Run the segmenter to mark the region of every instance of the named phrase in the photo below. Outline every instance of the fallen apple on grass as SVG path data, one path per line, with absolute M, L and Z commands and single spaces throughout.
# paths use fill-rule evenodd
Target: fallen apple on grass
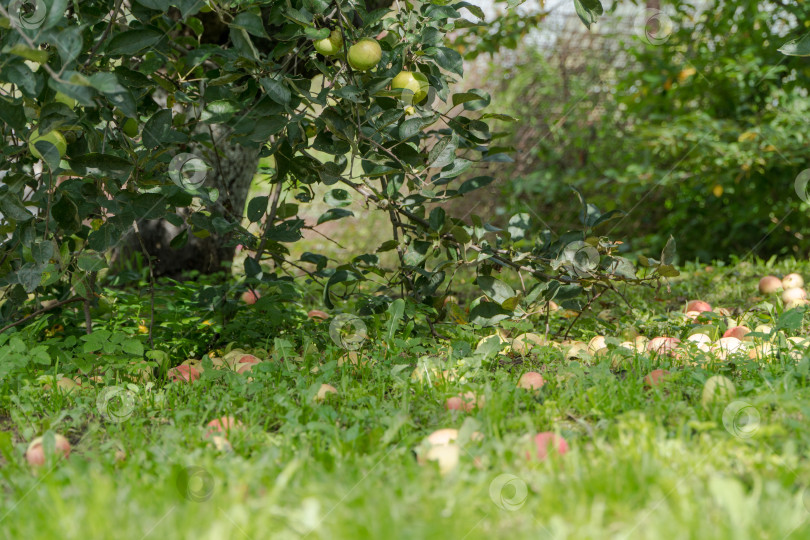
M 331 395 L 337 396 L 338 392 L 336 388 L 329 384 L 323 383 L 314 397 L 314 400 L 318 402 L 323 402 Z
M 566 440 L 561 436 L 553 432 L 546 431 L 538 433 L 533 439 L 534 444 L 536 448 L 535 452 L 536 458 L 542 461 L 548 458 L 549 455 L 555 453 L 561 456 L 569 451 L 569 446 Z M 528 454 L 527 458 L 532 459 L 531 454 Z
M 37 437 L 31 441 L 26 451 L 25 456 L 28 463 L 33 466 L 41 466 L 45 464 L 47 460 L 45 452 L 44 441 L 44 437 Z M 60 457 L 69 457 L 71 450 L 70 442 L 63 436 L 59 434 L 54 434 L 54 446 L 53 450 L 54 454 Z
M 587 352 L 592 355 L 593 355 L 598 351 L 602 349 L 607 348 L 607 344 L 604 336 L 599 335 L 592 338 L 591 339 L 588 344 L 588 348 Z
M 537 372 L 532 371 L 522 374 L 517 383 L 517 387 L 523 389 L 534 391 L 539 390 L 545 383 L 545 381 L 541 374 Z
M 548 341 L 541 335 L 534 333 L 525 333 L 516 337 L 511 343 L 511 349 L 516 353 L 522 356 L 526 355 L 535 347 L 544 346 L 548 344 Z
M 804 287 L 804 281 L 802 276 L 796 273 L 791 273 L 782 278 L 782 285 L 784 289 L 799 288 Z
M 759 292 L 763 294 L 773 294 L 782 291 L 784 287 L 781 280 L 777 277 L 772 275 L 768 275 L 760 279 L 758 287 Z
M 471 412 L 477 408 L 479 409 L 483 408 L 485 404 L 485 400 L 484 396 L 478 396 L 473 392 L 467 392 L 461 395 L 451 397 L 446 400 L 445 407 L 448 410 L 455 410 L 467 412 Z
M 726 377 L 721 375 L 715 375 L 706 380 L 702 391 L 701 402 L 704 407 L 708 407 L 713 404 L 727 402 L 733 399 L 736 395 L 736 389 L 732 381 Z
M 195 367 L 188 365 L 181 365 L 167 371 L 170 379 L 175 382 L 181 382 L 190 383 L 200 379 L 200 372 Z
M 680 343 L 680 339 L 671 337 L 662 336 L 654 338 L 647 343 L 647 351 L 660 355 L 672 355 L 674 350 L 677 348 Z
M 644 382 L 645 386 L 650 387 L 654 387 L 659 385 L 664 380 L 666 376 L 671 373 L 667 370 L 661 369 L 657 369 L 652 371 L 644 378 Z
M 739 339 L 735 337 L 722 337 L 715 344 L 710 347 L 710 352 L 716 355 L 718 359 L 725 360 L 730 356 L 742 351 L 743 349 L 743 342 Z
M 684 311 L 685 312 L 696 312 L 700 313 L 705 312 L 712 312 L 712 306 L 708 303 L 704 301 L 698 300 L 693 300 L 688 302 Z
M 803 288 L 797 287 L 791 288 L 786 288 L 782 294 L 782 299 L 785 304 L 788 304 L 794 301 L 807 299 L 807 293 Z
M 750 329 L 744 326 L 736 326 L 727 329 L 723 334 L 723 338 L 727 338 L 732 337 L 736 338 L 741 341 L 745 339 L 747 335 L 751 333 Z M 749 341 L 751 338 L 748 338 Z

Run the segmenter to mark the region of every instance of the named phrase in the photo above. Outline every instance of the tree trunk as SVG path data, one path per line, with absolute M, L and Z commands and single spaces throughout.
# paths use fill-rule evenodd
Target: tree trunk
M 113 254 L 113 269 L 120 269 L 126 261 L 131 260 L 135 252 L 144 252 L 141 243 L 152 260 L 153 270 L 157 276 L 179 277 L 182 273 L 193 270 L 208 274 L 221 270 L 224 263 L 233 261 L 235 246 L 229 244 L 228 238 L 211 231 L 210 235 L 203 239 L 189 233 L 187 243 L 181 248 L 172 248 L 169 242 L 185 229 L 191 229 L 188 220 L 193 210 L 183 209 L 179 212 L 185 223 L 179 227 L 169 223 L 166 219 L 140 221 L 137 228 L 141 236 L 133 229 L 128 232 L 121 248 Z M 220 215 L 231 221 L 239 221 L 243 215 L 249 188 L 258 166 L 260 148 L 252 148 L 230 144 L 227 137 L 227 127 L 216 125 L 211 128 L 218 156 L 210 149 L 198 147 L 191 152 L 201 157 L 210 167 L 203 185 L 207 187 L 213 187 L 219 189 L 219 199 L 209 210 L 215 215 Z

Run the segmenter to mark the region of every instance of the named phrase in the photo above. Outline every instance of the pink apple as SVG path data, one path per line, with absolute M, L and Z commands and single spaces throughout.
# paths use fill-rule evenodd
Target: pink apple
M 688 302 L 684 311 L 689 312 L 693 311 L 698 312 L 712 311 L 711 305 L 704 301 L 696 300 Z
M 792 288 L 786 288 L 782 295 L 782 299 L 785 304 L 798 300 L 806 300 L 807 296 L 806 292 L 803 288 L 797 287 Z
M 538 433 L 534 438 L 534 442 L 536 447 L 536 454 L 538 459 L 542 461 L 548 457 L 550 448 L 561 456 L 568 452 L 569 446 L 564 438 L 556 433 L 547 431 Z M 529 454 L 529 459 L 531 459 L 531 455 Z
M 791 273 L 782 278 L 782 285 L 784 289 L 797 288 L 803 287 L 804 283 L 802 276 L 796 273 Z
M 242 301 L 246 304 L 251 305 L 255 304 L 260 297 L 261 296 L 258 291 L 249 290 L 244 292 L 241 297 Z
M 652 371 L 644 378 L 644 382 L 645 386 L 651 387 L 658 386 L 662 381 L 670 372 L 666 370 L 662 369 L 657 369 Z
M 775 276 L 769 275 L 760 279 L 758 286 L 760 293 L 765 294 L 772 294 L 781 291 L 783 288 L 782 280 L 781 280 Z
M 188 365 L 181 365 L 169 370 L 168 373 L 169 378 L 173 381 L 190 383 L 200 378 L 200 373 L 195 367 Z
M 517 384 L 517 387 L 529 390 L 539 390 L 545 383 L 544 379 L 540 373 L 531 371 L 523 374 L 520 378 Z
M 226 435 L 231 431 L 237 429 L 242 428 L 243 424 L 232 416 L 223 416 L 207 423 L 206 427 L 209 428 L 206 433 L 206 438 L 215 433 L 223 433 Z
M 43 437 L 37 437 L 31 441 L 26 451 L 25 456 L 29 464 L 33 466 L 43 466 L 46 462 L 45 450 L 43 444 Z M 71 446 L 68 440 L 63 435 L 55 434 L 54 439 L 54 446 L 53 450 L 55 455 L 67 458 L 71 451 Z
M 724 332 L 723 336 L 724 338 L 733 337 L 743 341 L 744 337 L 752 331 L 750 329 L 744 326 L 736 326 L 728 329 Z
M 445 406 L 447 410 L 462 410 L 466 412 L 470 412 L 477 408 L 483 408 L 485 401 L 483 396 L 478 397 L 474 392 L 468 392 L 462 395 L 450 397 L 446 401 Z
M 317 321 L 318 320 L 327 320 L 329 317 L 329 315 L 323 311 L 319 310 L 312 310 L 307 313 L 309 318 Z
M 667 337 L 655 337 L 647 345 L 648 352 L 653 352 L 657 354 L 671 354 L 681 341 L 677 338 Z

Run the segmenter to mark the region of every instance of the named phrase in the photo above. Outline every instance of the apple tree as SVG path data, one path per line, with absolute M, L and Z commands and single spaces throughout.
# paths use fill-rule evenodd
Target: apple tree
M 243 284 L 275 290 L 283 301 L 295 273 L 304 272 L 322 285 L 324 305 L 333 306 L 346 290 L 374 278 L 384 294 L 368 296 L 362 308 L 368 313 L 383 310 L 395 294 L 438 307 L 458 268 L 473 266 L 484 294 L 463 317 L 480 325 L 526 314 L 532 305 L 555 299 L 577 310 L 619 281 L 638 283 L 673 274 L 671 245 L 641 273 L 615 253 L 617 244 L 600 234 L 600 227 L 620 214 L 602 212 L 582 200 L 581 229 L 558 236 L 529 236 L 530 215 L 513 215 L 506 230 L 497 229 L 475 214 L 464 220 L 447 214 L 442 204 L 492 182 L 491 169 L 512 158 L 486 121 L 512 119 L 486 109 L 491 97 L 481 90 L 453 91 L 464 72 L 461 54 L 447 45 L 447 35 L 486 24 L 482 10 L 467 2 L 365 2 L 349 0 L 126 0 L 4 0 L 0 5 L 0 131 L 0 214 L 0 328 L 67 303 L 82 302 L 90 331 L 90 308 L 96 300 L 96 275 L 109 265 L 111 253 L 133 244 L 145 250 L 151 270 L 188 244 L 211 239 L 225 261 L 238 244 L 249 250 Z M 317 188 L 331 207 L 318 220 L 318 224 L 351 216 L 347 204 L 355 197 L 388 216 L 390 225 L 377 250 L 330 266 L 325 256 L 309 253 L 293 260 L 289 248 L 308 226 L 299 211 L 315 198 Z M 248 201 L 246 185 L 261 159 L 270 164 L 259 171 L 271 177 L 271 190 Z M 394 251 L 400 264 L 392 270 L 379 264 L 379 252 Z M 520 291 L 495 275 L 508 269 L 520 278 Z M 595 18 L 602 6 L 577 0 L 578 10 Z M 167 222 L 156 238 L 148 238 L 150 223 Z M 159 244 L 157 253 L 146 248 L 146 241 Z

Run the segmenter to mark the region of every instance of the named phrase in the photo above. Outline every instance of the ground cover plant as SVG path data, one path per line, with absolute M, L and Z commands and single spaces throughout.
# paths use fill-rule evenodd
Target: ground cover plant
M 537 538 L 770 538 L 805 537 L 810 529 L 810 467 L 807 462 L 808 340 L 805 260 L 729 256 L 710 265 L 678 262 L 676 231 L 656 231 L 657 249 L 640 248 L 610 234 L 623 212 L 594 205 L 588 194 L 560 183 L 572 198 L 570 223 L 553 231 L 538 214 L 522 210 L 494 219 L 463 210 L 470 194 L 491 183 L 515 150 L 503 142 L 516 119 L 490 108 L 490 94 L 464 86 L 464 59 L 514 46 L 545 14 L 524 17 L 517 0 L 496 3 L 505 16 L 493 25 L 479 5 L 461 1 L 360 0 L 131 0 L 15 0 L 0 2 L 0 441 L 0 536 L 11 538 Z M 598 0 L 574 0 L 575 13 L 589 29 L 604 11 Z M 779 49 L 784 56 L 810 56 L 806 43 L 800 37 Z M 339 248 L 310 251 L 315 235 Z M 363 209 L 363 229 L 345 224 Z

